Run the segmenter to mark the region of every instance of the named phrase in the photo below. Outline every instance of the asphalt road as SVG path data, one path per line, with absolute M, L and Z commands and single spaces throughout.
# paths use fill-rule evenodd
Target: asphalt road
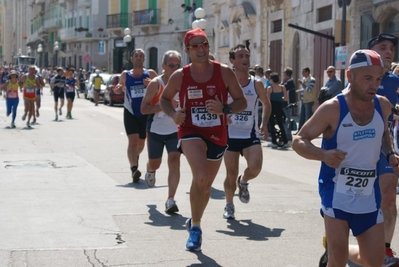
M 89 101 L 77 98 L 72 112 L 73 120 L 67 120 L 65 106 L 61 120 L 54 121 L 53 99 L 45 87 L 38 123 L 29 130 L 21 120 L 23 109 L 23 100 L 19 106 L 15 129 L 9 129 L 10 117 L 6 117 L 4 98 L 0 99 L 0 266 L 14 267 L 125 266 L 267 266 L 304 267 L 317 266 L 319 258 L 324 251 L 321 245 L 324 227 L 319 212 L 319 199 L 317 187 L 318 162 L 304 160 L 291 150 L 274 150 L 267 146 L 268 142 L 262 142 L 264 156 L 263 169 L 259 177 L 250 183 L 251 202 L 245 205 L 235 198 L 236 220 L 225 221 L 222 216 L 225 203 L 223 188 L 225 169 L 223 164 L 213 185 L 211 198 L 202 221 L 203 236 L 202 253 L 191 253 L 184 250 L 188 235 L 184 226 L 185 219 L 190 216 L 189 191 L 191 180 L 190 169 L 183 155 L 181 166 L 181 179 L 176 198 L 180 210 L 179 214 L 170 216 L 164 213 L 164 205 L 167 195 L 167 172 L 166 157 L 157 173 L 157 185 L 149 190 L 143 180 L 138 184 L 131 184 L 130 170 L 126 155 L 127 141 L 123 125 L 123 107 L 96 106 Z M 145 173 L 147 151 L 140 156 L 140 170 Z M 396 235 L 392 244 L 393 248 L 399 250 L 399 239 Z M 244 170 L 245 162 L 241 160 L 240 171 Z M 319 138 L 314 143 L 321 143 Z

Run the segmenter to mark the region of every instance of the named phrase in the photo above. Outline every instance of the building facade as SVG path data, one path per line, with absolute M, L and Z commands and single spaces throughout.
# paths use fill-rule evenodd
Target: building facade
M 145 66 L 161 72 L 161 57 L 168 50 L 173 49 L 182 53 L 184 65 L 190 61 L 184 52 L 183 38 L 195 19 L 194 9 L 200 7 L 205 10 L 206 25 L 204 29 L 209 38 L 211 51 L 219 62 L 229 64 L 228 53 L 230 48 L 240 43 L 247 45 L 251 53 L 251 66 L 257 64 L 281 74 L 286 66 L 294 70 L 294 80 L 301 78 L 301 68 L 309 67 L 317 82 L 316 87 L 320 88 L 324 82 L 326 67 L 334 64 L 335 49 L 340 43 L 343 8 L 339 5 L 344 1 L 328 0 L 217 0 L 212 1 L 192 0 L 61 0 L 3 0 L 3 24 L 5 29 L 11 29 L 1 33 L 5 40 L 3 47 L 4 61 L 11 62 L 11 57 L 19 53 L 26 54 L 27 46 L 31 47 L 32 54 L 37 55 L 42 66 L 71 65 L 88 69 L 92 67 L 105 68 L 110 72 L 120 72 L 123 68 L 131 68 L 129 53 L 135 48 L 142 48 L 146 53 Z M 399 1 L 385 0 L 345 0 L 351 3 L 345 7 L 347 36 L 345 41 L 348 55 L 357 49 L 364 48 L 371 37 L 383 31 L 399 36 Z M 125 30 L 129 28 L 131 40 L 127 42 Z M 39 43 L 44 47 L 43 52 L 38 54 L 37 50 Z M 58 50 L 55 50 L 55 42 L 58 42 Z

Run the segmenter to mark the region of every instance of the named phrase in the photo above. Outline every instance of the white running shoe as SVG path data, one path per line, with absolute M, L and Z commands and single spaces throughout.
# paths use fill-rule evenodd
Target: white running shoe
M 147 171 L 146 175 L 145 176 L 145 180 L 149 188 L 150 187 L 154 187 L 155 185 L 156 180 L 155 176 L 155 172 L 152 173 Z
M 169 198 L 166 202 L 165 205 L 165 212 L 168 213 L 174 213 L 179 211 L 179 210 L 174 199 L 173 198 Z
M 225 219 L 235 219 L 235 209 L 233 204 L 227 204 L 225 207 L 223 217 Z

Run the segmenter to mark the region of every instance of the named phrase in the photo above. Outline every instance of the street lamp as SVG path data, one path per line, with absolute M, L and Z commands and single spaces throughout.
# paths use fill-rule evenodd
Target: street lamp
M 192 28 L 194 29 L 199 28 L 204 30 L 206 27 L 207 26 L 207 22 L 204 18 L 206 14 L 204 9 L 202 8 L 197 8 L 194 13 L 196 20 L 192 22 Z
M 132 39 L 131 35 L 131 30 L 129 28 L 125 28 L 124 31 L 124 35 L 123 41 L 126 45 L 126 53 L 125 58 L 127 65 L 127 70 L 129 66 L 128 66 L 130 61 L 129 60 L 129 45 Z M 124 66 L 123 62 L 122 63 Z
M 27 53 L 29 57 L 31 52 L 31 47 L 29 46 L 27 46 Z
M 56 40 L 54 43 L 55 58 L 54 62 L 55 64 L 53 65 L 57 66 L 58 64 L 58 56 L 59 44 Z
M 40 54 L 44 51 L 43 50 L 42 44 L 39 44 L 37 50 L 37 51 L 39 54 L 39 67 L 42 67 L 42 61 L 41 63 L 42 59 L 42 54 Z

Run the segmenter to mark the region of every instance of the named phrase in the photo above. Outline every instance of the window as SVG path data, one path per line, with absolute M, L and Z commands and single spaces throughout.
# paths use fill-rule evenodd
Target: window
M 332 5 L 330 5 L 318 9 L 317 12 L 317 20 L 318 24 L 320 22 L 327 21 L 332 19 Z
M 281 32 L 282 30 L 282 19 L 277 20 L 273 21 L 272 20 L 272 24 L 271 31 L 272 33 Z

